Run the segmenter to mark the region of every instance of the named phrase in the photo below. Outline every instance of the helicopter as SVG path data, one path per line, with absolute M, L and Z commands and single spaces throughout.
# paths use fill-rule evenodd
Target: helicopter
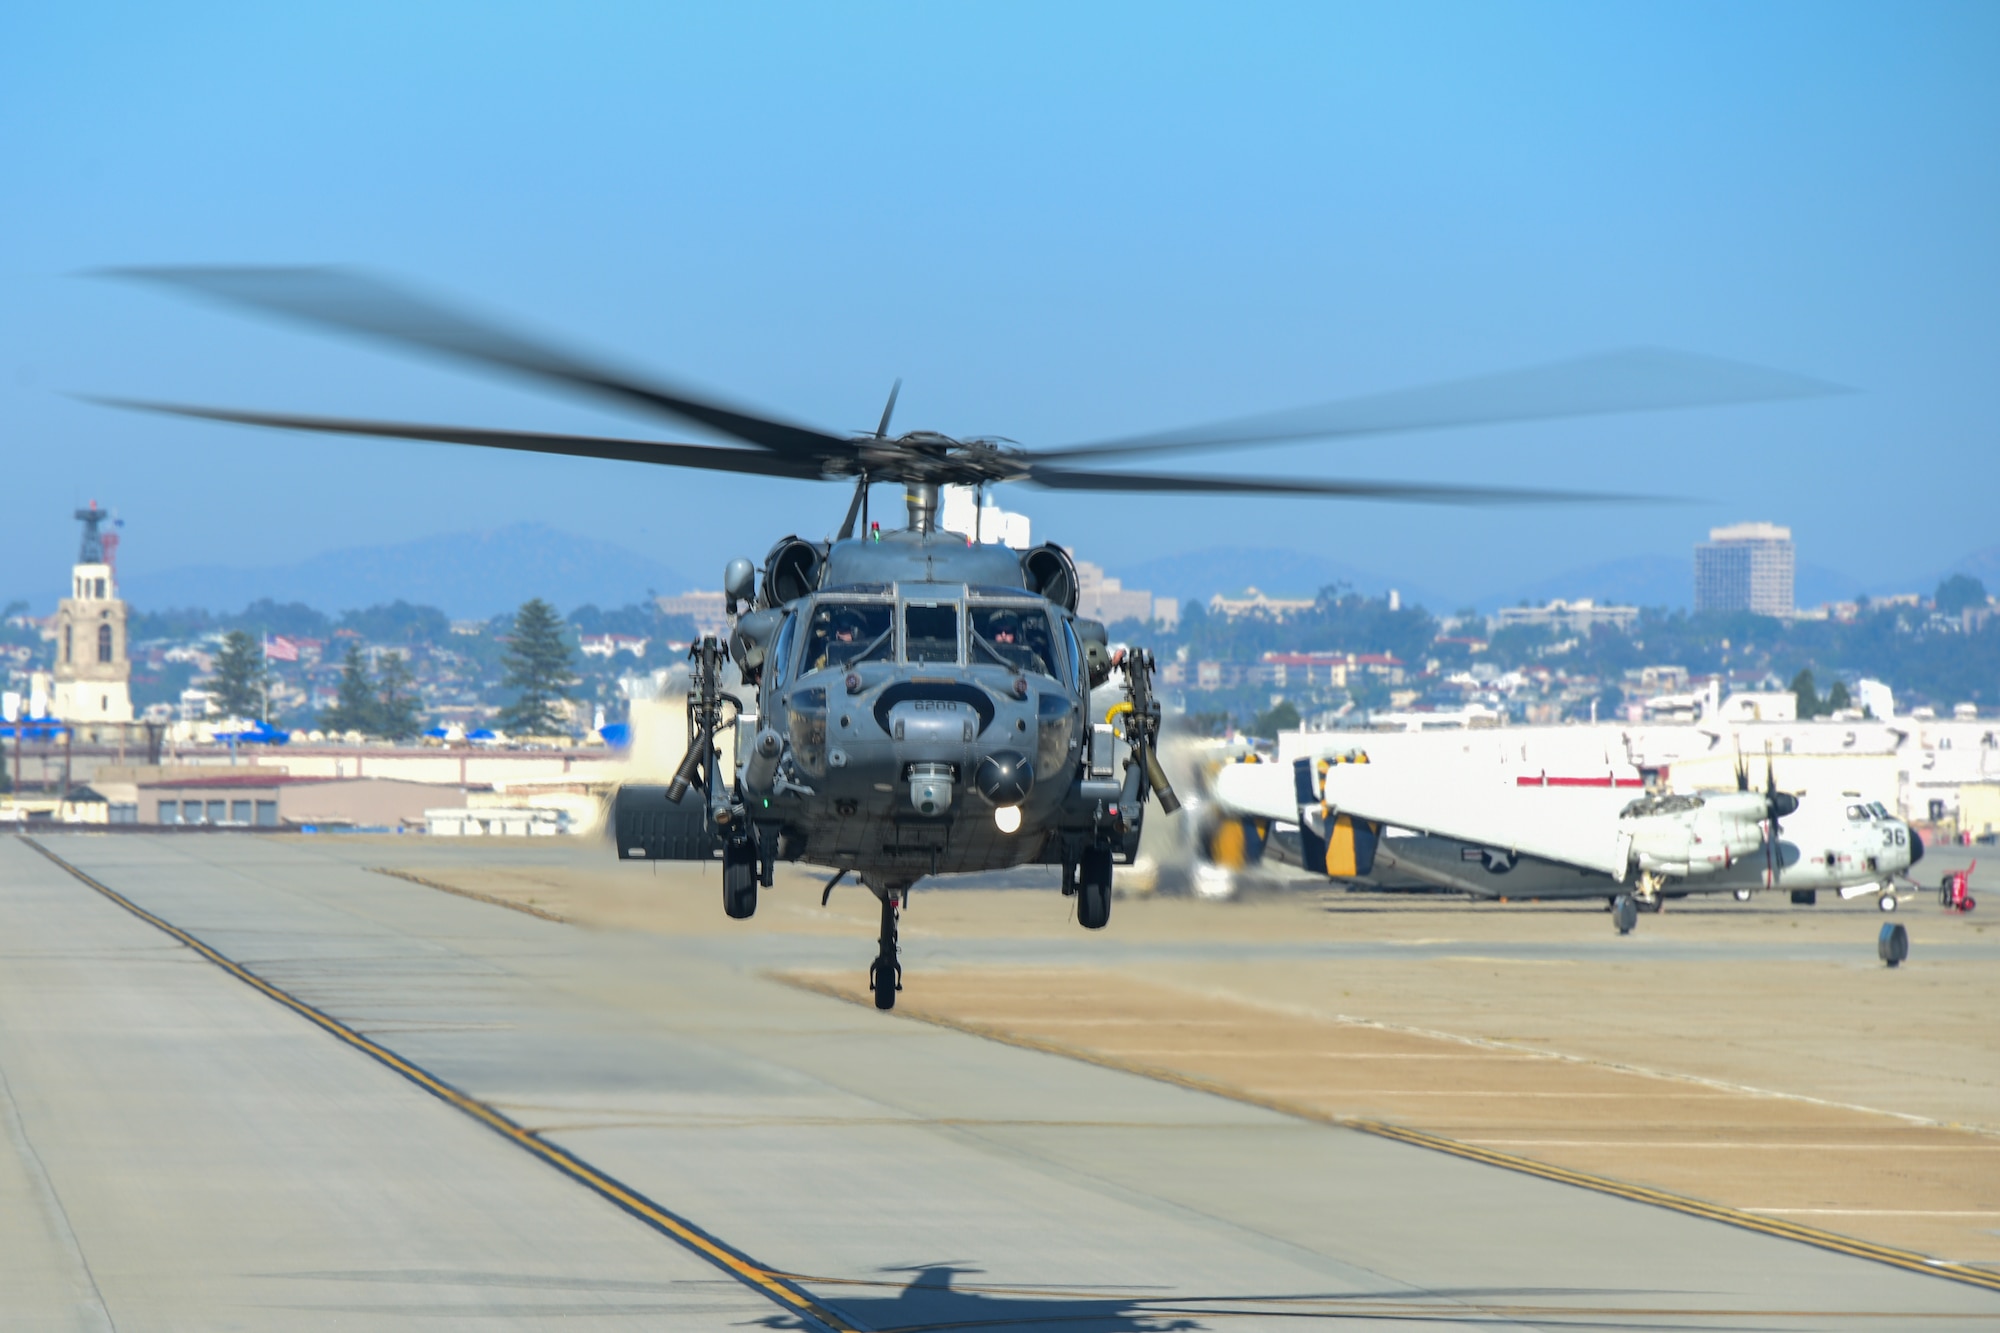
M 1802 376 L 1686 353 L 1643 348 L 1189 428 L 1032 451 L 1002 437 L 890 432 L 900 381 L 871 433 L 835 434 L 742 409 L 566 349 L 349 268 L 174 267 L 112 270 L 109 275 L 450 359 L 729 437 L 734 446 L 261 412 L 128 399 L 94 399 L 112 406 L 291 431 L 381 437 L 850 484 L 853 494 L 836 535 L 820 541 L 782 537 L 758 567 L 738 557 L 723 572 L 730 633 L 704 636 L 689 649 L 688 751 L 668 784 L 621 787 L 609 823 L 622 859 L 720 860 L 725 914 L 748 919 L 781 860 L 833 869 L 826 893 L 850 873 L 880 901 L 880 932 L 868 982 L 878 1009 L 893 1009 L 901 983 L 897 925 L 912 886 L 927 876 L 1038 864 L 1054 867 L 1084 929 L 1102 930 L 1111 916 L 1113 866 L 1135 858 L 1149 801 L 1171 816 L 1180 804 L 1157 758 L 1163 710 L 1152 686 L 1155 659 L 1141 646 L 1113 654 L 1104 625 L 1077 615 L 1078 569 L 1054 542 L 1022 552 L 939 529 L 941 487 L 1021 483 L 1057 490 L 1113 493 L 1302 496 L 1457 504 L 1614 502 L 1646 497 L 1395 481 L 1177 474 L 1075 466 L 1081 461 L 1301 440 L 1814 396 L 1839 390 Z M 907 526 L 884 533 L 869 517 L 871 487 L 880 482 L 903 487 Z M 1091 717 L 1091 691 L 1110 685 L 1122 695 L 1101 722 Z M 726 772 L 719 743 L 729 727 L 747 735 Z

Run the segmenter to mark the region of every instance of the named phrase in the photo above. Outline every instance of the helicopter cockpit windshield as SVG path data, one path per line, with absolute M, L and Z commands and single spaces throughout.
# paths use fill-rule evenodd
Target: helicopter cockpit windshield
M 976 665 L 996 665 L 1015 671 L 1057 677 L 1056 655 L 1047 615 L 1037 607 L 975 604 L 971 609 L 971 664 Z
M 905 659 L 911 663 L 957 664 L 960 660 L 959 644 L 960 606 L 958 602 L 912 602 L 904 606 Z
M 811 616 L 805 660 L 807 670 L 849 666 L 860 662 L 887 661 L 893 659 L 892 608 L 888 604 L 820 600 L 814 607 Z

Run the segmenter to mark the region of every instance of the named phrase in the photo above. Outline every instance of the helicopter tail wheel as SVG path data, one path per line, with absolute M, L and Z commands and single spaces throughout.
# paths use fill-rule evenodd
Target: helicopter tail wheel
M 1621 936 L 1631 933 L 1637 923 L 1639 904 L 1635 897 L 1629 894 L 1621 894 L 1613 901 L 1612 912 L 1614 925 Z
M 724 844 L 723 869 L 723 900 L 726 915 L 733 919 L 747 919 L 755 914 L 758 894 L 758 864 L 755 846 L 746 840 L 733 840 Z
M 898 959 L 898 919 L 897 894 L 888 891 L 881 898 L 881 931 L 878 942 L 878 956 L 870 966 L 869 983 L 877 1010 L 892 1010 L 895 1005 L 897 992 L 901 989 L 901 971 Z
M 1077 920 L 1086 929 L 1102 929 L 1108 922 L 1111 909 L 1112 854 L 1108 844 L 1085 849 L 1081 859 L 1077 903 Z

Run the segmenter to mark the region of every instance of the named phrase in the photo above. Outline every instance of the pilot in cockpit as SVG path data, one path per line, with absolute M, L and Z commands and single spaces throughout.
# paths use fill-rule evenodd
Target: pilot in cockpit
M 856 652 L 862 625 L 862 618 L 857 608 L 850 606 L 837 606 L 822 610 L 819 617 L 822 624 L 815 626 L 818 653 L 812 669 L 822 669 L 830 664 L 843 665 L 850 661 Z
M 1047 674 L 1052 651 L 1047 639 L 1046 621 L 1007 607 L 975 607 L 972 615 L 976 662 L 983 660 L 1018 671 Z

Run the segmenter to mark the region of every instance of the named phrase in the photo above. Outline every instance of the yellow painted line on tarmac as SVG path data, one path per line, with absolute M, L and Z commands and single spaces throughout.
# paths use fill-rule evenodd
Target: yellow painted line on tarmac
M 74 878 L 246 984 L 396 1072 L 435 1097 L 458 1110 L 781 1305 L 832 1333 L 860 1333 L 857 1326 L 807 1294 L 777 1270 L 762 1264 L 489 1106 L 261 977 L 184 930 L 150 912 L 67 861 L 30 836 L 21 840 Z
M 901 1010 L 899 1016 L 1021 1048 L 1072 1059 L 1252 1105 L 1287 1116 L 1348 1129 L 1552 1181 L 1915 1272 L 2000 1292 L 2000 1274 L 1850 1237 L 1822 1229 L 1572 1169 L 1385 1122 L 1335 1115 L 1307 1105 L 1242 1089 L 1175 1070 L 1129 1061 L 1113 1055 L 934 1014 Z M 796 974 L 772 973 L 774 980 L 860 1006 L 865 996 L 815 978 Z

